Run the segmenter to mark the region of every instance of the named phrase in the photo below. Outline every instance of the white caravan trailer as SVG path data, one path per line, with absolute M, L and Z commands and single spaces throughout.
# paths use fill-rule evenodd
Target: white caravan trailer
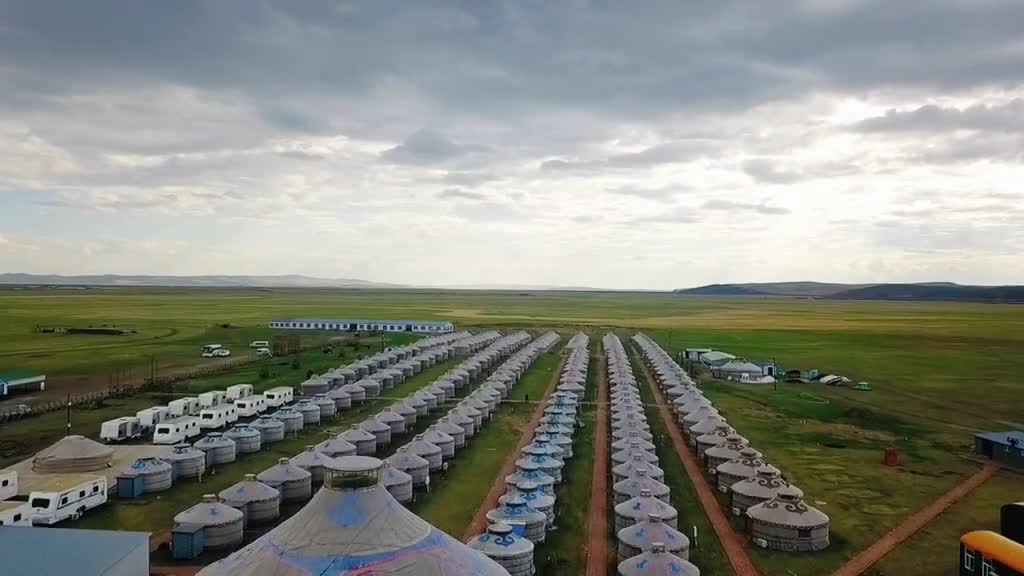
M 258 394 L 245 397 L 235 400 L 234 404 L 238 412 L 238 416 L 245 417 L 257 416 L 263 412 L 268 408 L 267 399 L 263 394 Z
M 238 384 L 227 387 L 226 391 L 226 399 L 229 401 L 233 401 L 253 395 L 253 386 L 250 384 Z
M 104 422 L 101 425 L 100 439 L 105 442 L 114 442 L 136 438 L 142 435 L 142 426 L 138 417 L 129 417 L 125 416 Z
M 224 348 L 219 344 L 209 344 L 202 347 L 201 352 L 202 357 L 207 358 L 218 356 L 217 352 Z
M 169 415 L 174 418 L 193 415 L 198 413 L 201 408 L 198 397 L 186 397 L 170 401 L 168 405 L 169 411 Z
M 250 349 L 268 348 L 270 347 L 269 341 L 263 340 L 256 340 L 251 342 L 249 346 Z
M 202 430 L 215 430 L 224 427 L 227 423 L 227 412 L 220 407 L 214 407 L 201 410 L 198 416 L 199 421 L 199 425 Z
M 215 407 L 225 403 L 226 399 L 226 393 L 223 391 L 208 391 L 198 395 L 200 406 L 203 408 Z
M 145 432 L 151 433 L 155 426 L 164 421 L 171 418 L 168 406 L 155 406 L 137 412 L 135 417 L 139 418 L 140 425 Z
M 16 471 L 0 471 L 0 501 L 6 500 L 12 498 L 17 495 L 18 487 L 18 479 Z
M 101 476 L 74 474 L 51 475 L 39 484 L 30 494 L 29 501 L 33 525 L 52 525 L 68 518 L 76 519 L 80 517 L 88 510 L 107 503 L 107 480 Z
M 293 399 L 294 392 L 292 387 L 275 387 L 264 392 L 264 396 L 266 397 L 268 407 L 279 407 L 290 403 Z
M 190 438 L 197 436 L 200 432 L 200 422 L 198 418 L 191 416 L 185 416 L 168 420 L 158 425 L 155 430 L 153 440 L 153 444 L 175 444 L 183 442 Z
M 31 508 L 28 502 L 14 501 L 0 501 L 0 526 L 17 527 L 28 527 L 32 525 L 31 514 L 32 516 Z

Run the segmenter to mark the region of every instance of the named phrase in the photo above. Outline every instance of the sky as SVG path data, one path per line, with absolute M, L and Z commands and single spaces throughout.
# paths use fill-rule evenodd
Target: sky
M 83 274 L 294 274 L 418 285 L 518 284 L 663 289 L 723 282 L 778 281 L 1024 283 L 1024 4 L 1018 0 L 501 1 L 107 1 L 0 0 L 0 272 Z

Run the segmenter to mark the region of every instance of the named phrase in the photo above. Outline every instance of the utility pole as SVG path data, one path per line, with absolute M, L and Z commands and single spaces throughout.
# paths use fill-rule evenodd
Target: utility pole
M 71 398 L 70 393 L 68 393 L 66 403 L 66 436 L 69 436 L 71 431 Z

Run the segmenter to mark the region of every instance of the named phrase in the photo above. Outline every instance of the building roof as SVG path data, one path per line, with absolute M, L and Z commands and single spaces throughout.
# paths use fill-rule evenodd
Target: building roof
M 700 354 L 700 360 L 708 362 L 714 362 L 728 360 L 735 358 L 735 356 L 725 352 L 717 351 L 711 351 L 709 352 L 705 352 Z
M 281 317 L 277 318 L 272 318 L 269 322 L 323 323 L 362 324 L 391 324 L 406 325 L 411 324 L 431 326 L 449 326 L 453 324 L 449 321 L 427 320 L 374 319 L 336 318 L 294 317 Z
M 718 369 L 722 371 L 737 372 L 743 372 L 762 373 L 762 367 L 758 365 L 739 358 L 735 358 L 719 366 Z
M 978 433 L 974 434 L 975 437 L 984 439 L 1003 445 L 1011 445 L 1010 439 L 1015 439 L 1017 442 L 1016 447 L 1024 449 L 1024 431 L 1007 431 L 1003 432 L 992 432 Z
M 36 371 L 28 370 L 8 370 L 10 371 L 0 372 L 0 380 L 5 381 L 32 380 L 45 379 L 45 374 Z
M 988 557 L 1001 563 L 1009 568 L 1018 572 L 1024 572 L 1024 546 L 997 533 L 990 531 L 973 531 L 961 536 L 961 543 L 968 547 L 981 553 Z
M 128 555 L 140 547 L 146 547 L 148 557 L 149 534 L 141 532 L 31 527 L 0 527 L 0 556 L 3 560 L 3 573 L 7 576 L 26 576 L 44 574 L 104 574 Z

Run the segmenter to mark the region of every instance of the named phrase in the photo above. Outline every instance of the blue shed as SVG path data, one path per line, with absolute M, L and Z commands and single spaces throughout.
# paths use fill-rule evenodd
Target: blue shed
M 137 498 L 143 494 L 144 490 L 144 479 L 141 475 L 135 474 L 125 474 L 116 476 L 116 482 L 117 494 L 119 498 L 128 499 L 132 499 Z
M 199 556 L 204 550 L 204 526 L 197 524 L 183 523 L 173 528 L 171 532 L 172 536 L 171 546 L 173 558 L 177 560 L 190 560 Z

